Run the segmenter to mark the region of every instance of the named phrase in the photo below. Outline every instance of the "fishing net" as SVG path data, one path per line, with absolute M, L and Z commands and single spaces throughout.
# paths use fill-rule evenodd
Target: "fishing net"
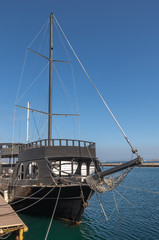
M 113 190 L 116 187 L 121 183 L 130 171 L 132 169 L 128 169 L 122 173 L 118 175 L 112 176 L 114 177 L 110 176 L 109 178 L 105 178 L 101 180 L 101 179 L 96 180 L 92 177 L 94 176 L 88 176 L 86 179 L 86 181 L 88 185 L 91 189 L 100 193 L 102 193 Z

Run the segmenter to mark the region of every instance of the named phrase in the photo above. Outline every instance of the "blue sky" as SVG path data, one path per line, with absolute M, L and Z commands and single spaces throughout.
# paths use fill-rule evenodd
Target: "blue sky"
M 79 0 L 37 0 L 24 0 L 0 0 L 0 7 L 0 80 L 1 84 L 0 105 L 0 142 L 12 141 L 13 111 L 16 96 L 23 65 L 26 49 L 39 30 L 47 20 L 51 11 L 54 13 L 71 44 L 98 89 L 104 98 L 130 140 L 133 146 L 139 150 L 139 154 L 146 159 L 159 158 L 159 128 L 158 124 L 159 114 L 159 31 L 158 27 L 159 23 L 159 2 L 154 0 Z M 78 121 L 71 118 L 61 118 L 55 117 L 54 128 L 54 137 L 86 139 L 97 143 L 97 154 L 100 159 L 110 161 L 131 159 L 131 150 L 103 104 L 78 65 L 73 68 L 77 71 L 75 77 L 80 118 L 80 132 Z M 47 84 L 42 77 L 31 90 L 31 94 L 26 95 L 23 101 L 18 101 L 19 105 L 26 105 L 26 101 L 31 101 L 32 107 L 36 107 L 42 98 L 38 95 L 42 88 L 43 102 L 38 109 L 47 110 Z M 26 129 L 26 111 L 16 109 L 16 120 L 14 137 L 15 141 L 25 141 Z M 52 104 L 54 113 L 73 111 L 65 106 L 68 101 L 58 92 L 62 89 L 55 73 L 54 77 L 57 90 L 53 90 L 53 94 L 56 104 Z M 19 97 L 23 94 L 24 90 L 35 77 L 26 67 Z M 56 45 L 60 40 L 55 38 L 54 53 L 55 58 L 66 59 L 66 52 Z M 38 121 L 39 115 L 34 114 L 30 123 L 32 136 L 36 135 L 35 118 L 38 128 L 43 125 Z M 72 90 L 71 83 L 65 80 L 65 73 L 69 70 L 65 66 L 60 75 L 70 93 Z M 36 59 L 36 72 L 47 63 Z M 29 60 L 35 54 L 29 53 Z M 46 117 L 41 116 L 44 125 Z M 72 101 L 75 106 L 75 95 Z M 47 54 L 46 46 L 43 53 Z M 73 56 L 70 50 L 71 61 Z M 59 70 L 59 64 L 55 65 Z M 33 66 L 30 61 L 28 65 Z M 35 89 L 38 92 L 36 96 Z

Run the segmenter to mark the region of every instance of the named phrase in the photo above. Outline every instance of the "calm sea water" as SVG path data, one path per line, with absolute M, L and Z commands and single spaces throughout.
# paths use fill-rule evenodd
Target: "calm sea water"
M 73 239 L 78 240 L 129 240 L 155 240 L 159 239 L 159 168 L 134 168 L 128 175 L 122 183 L 122 186 L 128 186 L 132 188 L 125 188 L 118 185 L 114 194 L 110 192 L 99 195 L 109 221 L 106 220 L 99 203 L 96 194 L 91 198 L 89 206 L 86 210 L 82 218 L 82 224 L 75 226 L 71 226 L 63 222 L 56 220 L 53 221 L 49 235 L 47 240 L 69 240 Z M 24 240 L 44 240 L 45 238 L 50 220 L 49 218 L 38 218 L 34 216 L 29 216 L 20 214 L 20 216 L 28 227 L 29 231 L 24 234 Z M 148 191 L 158 192 L 158 194 L 144 191 L 140 191 L 133 188 L 144 189 Z M 115 194 L 115 200 L 113 199 Z M 13 237 L 9 238 L 13 240 Z

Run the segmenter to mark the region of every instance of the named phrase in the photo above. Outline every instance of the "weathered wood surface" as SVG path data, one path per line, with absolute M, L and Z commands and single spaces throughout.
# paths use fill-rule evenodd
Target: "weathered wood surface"
M 24 232 L 26 228 L 27 230 L 27 228 L 23 222 L 12 208 L 4 199 L 0 194 L 0 229 L 12 227 L 20 227 L 24 228 L 24 230 Z

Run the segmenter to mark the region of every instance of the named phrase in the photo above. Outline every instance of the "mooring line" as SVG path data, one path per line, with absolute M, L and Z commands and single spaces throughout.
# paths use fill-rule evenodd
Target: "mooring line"
M 114 192 L 114 190 L 112 191 L 113 193 L 113 195 L 116 208 L 120 218 L 121 220 L 121 217 L 117 204 Z
M 16 211 L 16 213 L 18 213 L 27 209 L 33 206 L 42 200 L 53 191 L 55 187 L 54 188 L 50 188 L 52 189 L 48 192 L 42 197 L 35 202 L 34 202 L 28 206 L 27 206 Z M 0 218 L 2 216 L 9 215 L 15 213 L 15 211 L 8 213 L 0 214 Z
M 121 193 L 114 189 L 115 193 L 116 192 L 125 200 L 131 205 L 133 205 L 133 203 L 132 203 L 121 194 Z
M 100 205 L 103 213 L 105 217 L 105 218 L 107 221 L 108 223 L 108 218 L 106 214 L 102 204 L 98 196 L 97 192 L 95 192 Z
M 141 191 L 147 192 L 155 194 L 159 194 L 159 192 L 152 191 L 144 189 L 136 188 L 122 185 L 119 185 L 119 187 L 128 188 L 136 190 Z
M 49 225 L 45 238 L 45 240 L 47 240 L 48 235 L 51 227 L 54 216 L 57 206 L 60 195 L 61 190 L 61 186 L 59 189 L 58 196 L 57 197 L 55 206 L 53 211 Z

